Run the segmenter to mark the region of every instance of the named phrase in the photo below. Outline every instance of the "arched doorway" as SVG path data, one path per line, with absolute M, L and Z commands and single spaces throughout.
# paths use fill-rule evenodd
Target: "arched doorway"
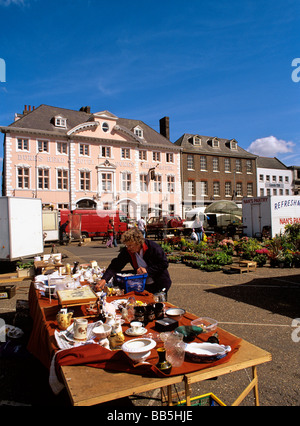
M 76 209 L 96 209 L 97 205 L 97 204 L 94 199 L 90 198 L 83 198 L 78 200 L 77 199 L 76 205 Z
M 117 202 L 117 207 L 131 219 L 136 219 L 137 217 L 137 202 L 131 199 L 122 199 Z

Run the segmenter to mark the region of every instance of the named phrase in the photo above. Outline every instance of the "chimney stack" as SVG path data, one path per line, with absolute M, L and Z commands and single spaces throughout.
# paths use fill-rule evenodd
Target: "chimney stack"
M 84 106 L 86 107 L 81 107 L 79 111 L 85 112 L 90 114 L 91 107 L 89 106 Z
M 30 111 L 31 113 L 31 105 L 24 105 L 23 115 L 25 115 L 29 113 Z M 32 111 L 35 110 L 35 106 L 33 106 L 32 109 Z
M 170 132 L 169 121 L 169 117 L 164 117 L 159 121 L 160 125 L 160 134 L 167 138 L 168 139 L 170 139 Z

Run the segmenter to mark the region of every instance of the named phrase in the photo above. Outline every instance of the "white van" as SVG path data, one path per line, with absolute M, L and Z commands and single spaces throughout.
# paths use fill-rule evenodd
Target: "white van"
M 203 224 L 204 229 L 214 229 L 214 227 L 226 228 L 230 223 L 235 222 L 239 223 L 240 219 L 238 216 L 228 214 L 216 213 L 203 213 L 203 208 L 196 208 L 186 212 L 186 217 L 182 227 L 189 229 L 194 229 L 194 221 L 198 218 Z
M 183 221 L 183 226 L 184 228 L 193 229 L 194 227 L 194 222 L 198 217 L 201 223 L 202 222 L 204 228 L 206 228 L 208 225 L 207 217 L 206 214 L 203 213 L 203 209 L 201 208 L 196 208 L 186 212 L 186 217 L 184 223 Z

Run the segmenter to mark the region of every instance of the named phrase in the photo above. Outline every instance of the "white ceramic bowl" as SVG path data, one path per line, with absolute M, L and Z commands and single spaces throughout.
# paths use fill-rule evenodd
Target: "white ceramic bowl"
M 93 328 L 92 332 L 94 333 L 96 337 L 100 339 L 104 339 L 108 337 L 110 335 L 112 328 L 110 325 L 106 324 L 103 324 L 98 326 L 94 328 Z
M 186 311 L 184 309 L 180 308 L 170 308 L 166 310 L 166 315 L 170 318 L 175 319 L 173 320 L 179 321 L 185 313 Z
M 149 357 L 152 349 L 156 346 L 156 342 L 154 340 L 147 338 L 135 338 L 137 339 L 133 339 L 126 342 L 122 345 L 122 350 L 133 360 L 137 362 L 141 362 L 143 361 Z

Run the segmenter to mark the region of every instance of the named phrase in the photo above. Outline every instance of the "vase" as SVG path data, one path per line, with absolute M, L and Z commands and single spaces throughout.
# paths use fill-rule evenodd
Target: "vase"
M 165 374 L 170 374 L 172 367 L 171 363 L 170 362 L 166 360 L 166 349 L 164 348 L 158 348 L 157 351 L 159 357 L 159 361 L 156 365 L 157 368 Z

